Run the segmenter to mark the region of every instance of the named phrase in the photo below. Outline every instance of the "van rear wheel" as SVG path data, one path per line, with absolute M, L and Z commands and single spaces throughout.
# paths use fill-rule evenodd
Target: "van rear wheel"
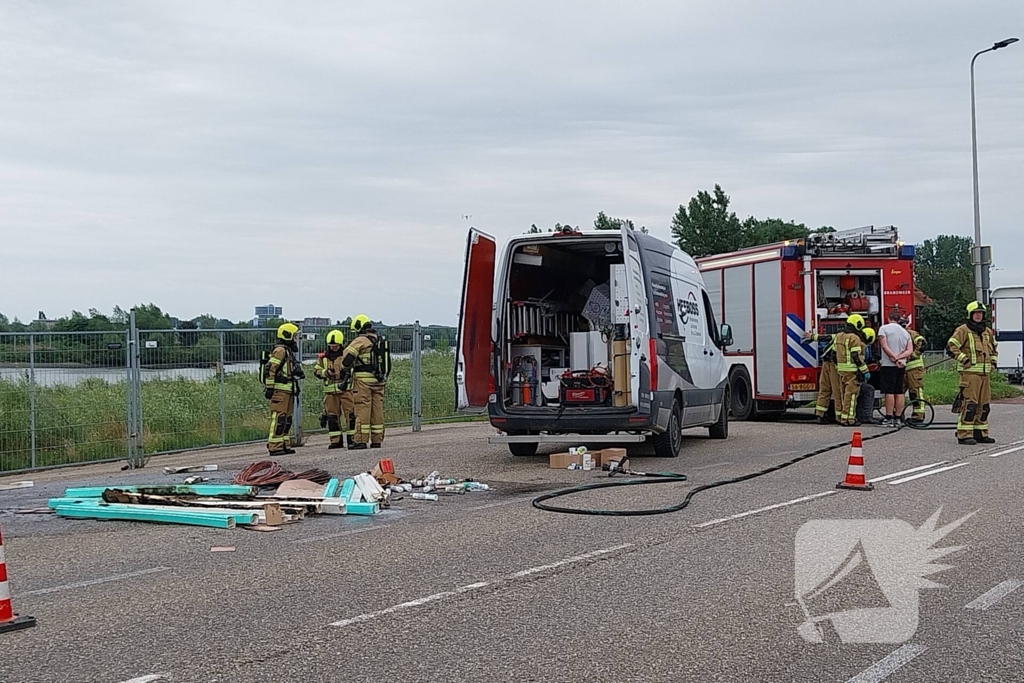
M 681 449 L 681 426 L 682 422 L 681 415 L 681 409 L 678 400 L 674 400 L 667 429 L 664 433 L 654 436 L 653 441 L 655 453 L 656 457 L 677 457 Z
M 713 439 L 728 439 L 728 428 L 729 422 L 728 418 L 730 402 L 730 391 L 726 389 L 718 421 L 709 427 L 709 436 Z
M 511 455 L 518 457 L 528 457 L 536 455 L 538 448 L 538 443 L 534 442 L 535 443 L 507 443 Z

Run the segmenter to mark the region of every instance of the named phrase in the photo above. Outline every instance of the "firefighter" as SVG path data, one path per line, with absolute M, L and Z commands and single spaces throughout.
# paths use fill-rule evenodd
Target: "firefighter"
M 925 417 L 924 403 L 918 403 L 918 399 L 924 400 L 923 390 L 925 370 L 924 366 L 923 349 L 926 339 L 916 330 L 909 328 L 909 321 L 908 317 L 903 317 L 899 322 L 910 334 L 914 351 L 907 361 L 905 368 L 904 383 L 904 390 L 908 391 L 912 407 L 912 412 L 909 422 L 919 423 L 923 422 Z
M 342 365 L 353 372 L 352 398 L 355 415 L 354 433 L 348 449 L 381 448 L 384 437 L 384 426 L 383 405 L 387 376 L 390 371 L 390 358 L 386 348 L 386 342 L 376 333 L 368 316 L 360 314 L 353 318 L 349 329 L 357 335 L 344 351 Z
M 321 418 L 321 426 L 327 428 L 330 442 L 328 449 L 345 448 L 345 435 L 349 433 L 350 424 L 351 402 L 350 396 L 351 372 L 342 366 L 342 356 L 344 345 L 344 334 L 339 330 L 332 330 L 326 335 L 327 351 L 319 355 L 314 371 L 315 376 L 322 380 L 324 388 L 324 413 Z
M 841 388 L 841 401 L 838 416 L 840 424 L 848 426 L 859 426 L 861 422 L 857 420 L 856 410 L 861 382 L 871 377 L 865 362 L 866 347 L 861 333 L 866 323 L 861 315 L 855 313 L 848 316 L 845 328 L 836 338 L 837 369 Z
M 874 412 L 875 406 L 875 387 L 868 381 L 860 383 L 856 413 L 858 422 L 865 424 L 875 424 Z M 866 345 L 865 362 L 870 361 L 872 356 L 872 346 L 875 342 L 877 337 L 875 330 L 870 327 L 865 327 L 860 333 Z M 865 376 L 870 378 L 870 373 Z
M 300 392 L 299 382 L 305 375 L 296 359 L 297 345 L 296 339 L 299 329 L 295 324 L 289 322 L 279 326 L 277 332 L 277 341 L 272 351 L 266 355 L 261 372 L 265 388 L 265 397 L 269 402 L 269 409 L 271 414 L 267 445 L 269 453 L 273 455 L 290 454 L 296 452 L 289 447 L 289 433 L 292 426 L 295 401 Z
M 825 350 L 822 352 L 819 377 L 819 390 L 815 410 L 818 424 L 828 424 L 826 416 L 830 402 L 834 403 L 834 413 L 838 422 L 841 409 L 841 390 L 838 373 L 836 367 L 836 335 L 820 335 L 815 331 L 804 333 L 804 340 L 811 340 L 825 344 Z
M 988 418 L 990 411 L 990 374 L 995 370 L 998 361 L 997 346 L 993 333 L 986 323 L 987 307 L 975 300 L 966 306 L 968 321 L 956 329 L 947 344 L 947 352 L 956 358 L 960 367 L 959 393 L 954 404 L 959 403 L 960 411 L 956 436 L 961 445 L 989 444 L 996 442 L 988 436 Z

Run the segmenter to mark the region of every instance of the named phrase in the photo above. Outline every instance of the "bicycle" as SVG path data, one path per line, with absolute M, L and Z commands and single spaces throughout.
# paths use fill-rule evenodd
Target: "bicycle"
M 935 410 L 933 404 L 920 397 L 916 399 L 906 399 L 904 408 L 900 415 L 901 425 L 914 429 L 927 429 L 933 424 L 935 417 Z M 876 406 L 874 410 L 883 420 L 886 416 L 884 410 L 884 402 L 880 406 Z M 921 417 L 915 419 L 915 413 Z

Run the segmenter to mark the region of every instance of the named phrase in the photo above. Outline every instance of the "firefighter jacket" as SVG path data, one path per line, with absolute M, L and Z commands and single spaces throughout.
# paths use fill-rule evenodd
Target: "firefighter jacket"
M 843 332 L 835 336 L 835 341 L 837 361 L 837 371 L 854 373 L 859 371 L 863 373 L 869 372 L 865 360 L 865 344 L 859 335 L 849 332 Z
M 290 348 L 278 343 L 274 348 L 267 360 L 264 384 L 268 388 L 288 393 L 297 393 L 297 385 L 296 362 Z
M 351 372 L 343 366 L 343 353 L 339 351 L 335 354 L 328 353 L 320 354 L 314 368 L 314 375 L 323 381 L 324 393 L 335 393 L 351 390 Z
M 377 336 L 375 332 L 369 331 L 357 336 L 344 351 L 343 363 L 345 367 L 353 369 L 354 377 L 365 383 L 374 384 L 378 381 L 372 365 L 373 346 Z
M 986 327 L 980 334 L 972 329 L 965 323 L 956 329 L 947 344 L 948 351 L 957 358 L 960 372 L 974 373 L 987 375 L 991 373 L 998 363 L 997 344 L 992 330 Z
M 907 329 L 911 337 L 914 351 L 905 365 L 906 370 L 924 367 L 923 348 L 926 340 L 920 333 L 912 329 Z

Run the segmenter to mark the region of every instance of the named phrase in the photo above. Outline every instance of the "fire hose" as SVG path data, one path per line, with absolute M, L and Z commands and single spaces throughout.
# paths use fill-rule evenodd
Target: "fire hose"
M 297 473 L 282 469 L 275 461 L 259 461 L 248 466 L 238 473 L 233 479 L 233 483 L 248 486 L 270 486 L 280 484 L 286 481 L 298 479 L 308 480 L 320 484 L 326 484 L 330 478 L 329 472 L 316 468 Z

